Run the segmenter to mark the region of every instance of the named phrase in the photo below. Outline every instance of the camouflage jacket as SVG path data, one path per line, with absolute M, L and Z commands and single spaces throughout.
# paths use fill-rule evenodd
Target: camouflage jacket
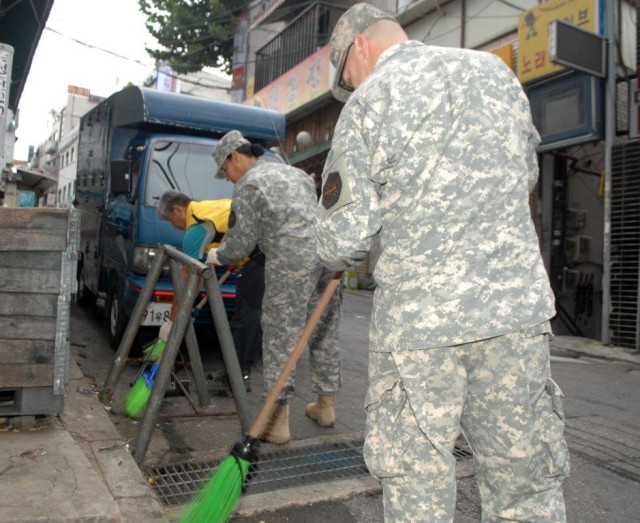
M 234 263 L 251 254 L 257 244 L 265 256 L 265 278 L 268 280 L 283 272 L 300 269 L 305 266 L 312 267 L 317 261 L 315 243 L 315 211 L 317 200 L 314 183 L 306 173 L 294 167 L 260 159 L 237 182 L 234 189 L 226 240 L 217 251 L 218 258 L 222 264 Z
M 539 325 L 554 315 L 554 301 L 540 253 L 536 232 L 530 215 L 529 194 L 538 179 L 536 147 L 540 139 L 532 123 L 528 101 L 517 79 L 501 60 L 492 54 L 462 49 L 432 47 L 411 40 L 385 50 L 372 73 L 348 99 L 338 121 L 323 175 L 323 195 L 317 211 L 317 241 L 319 258 L 336 271 L 363 260 L 374 236 L 380 234 L 381 255 L 374 271 L 377 287 L 374 301 L 372 350 L 420 349 L 464 343 Z

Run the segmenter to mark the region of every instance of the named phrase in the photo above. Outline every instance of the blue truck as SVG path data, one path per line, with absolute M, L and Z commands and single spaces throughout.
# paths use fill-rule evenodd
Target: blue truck
M 113 348 L 118 346 L 160 243 L 180 247 L 183 233 L 159 217 L 156 208 L 160 196 L 168 189 L 179 190 L 197 200 L 205 200 L 231 197 L 233 184 L 213 177 L 217 169 L 212 153 L 218 139 L 231 129 L 238 129 L 251 141 L 268 147 L 280 145 L 284 137 L 285 119 L 282 113 L 255 107 L 136 87 L 128 87 L 110 96 L 82 117 L 79 130 L 75 203 L 81 211 L 81 230 L 77 301 L 82 305 L 94 305 L 99 297 L 104 298 L 104 311 L 109 321 L 109 337 Z M 173 289 L 167 269 L 157 284 L 153 300 L 149 303 L 141 326 L 158 327 L 168 314 L 173 297 Z M 221 287 L 228 313 L 232 311 L 235 298 L 235 282 L 231 279 Z

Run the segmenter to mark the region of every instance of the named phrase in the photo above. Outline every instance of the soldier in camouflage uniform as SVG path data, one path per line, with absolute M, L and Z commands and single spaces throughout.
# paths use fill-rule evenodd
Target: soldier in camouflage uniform
M 339 118 L 323 174 L 323 194 L 318 210 L 317 238 L 319 258 L 334 271 L 344 269 L 363 260 L 377 234 L 382 248 L 374 273 L 377 284 L 371 322 L 365 458 L 371 473 L 382 481 L 385 521 L 410 522 L 452 522 L 456 506 L 455 461 L 452 451 L 461 426 L 473 451 L 482 501 L 483 521 L 565 522 L 562 481 L 568 474 L 568 452 L 563 437 L 562 393 L 550 376 L 548 336 L 555 306 L 530 215 L 529 195 L 538 177 L 536 149 L 540 139 L 532 123 L 528 101 L 514 75 L 499 58 L 491 54 L 463 49 L 433 47 L 410 39 L 392 16 L 362 2 L 349 9 L 338 21 L 330 42 L 330 59 L 336 68 L 333 95 L 346 103 Z
M 250 143 L 237 131 L 231 131 L 220 140 L 213 154 L 219 168 L 216 177 L 225 177 L 235 184 L 226 240 L 219 248 L 210 250 L 206 262 L 219 265 L 232 264 L 247 256 L 258 246 L 265 256 L 265 287 L 262 311 L 264 396 L 272 388 L 302 332 L 308 316 L 308 311 L 318 300 L 320 288 L 323 269 L 316 256 L 315 233 L 315 211 L 317 199 L 313 182 L 307 174 L 297 168 L 260 158 L 264 152 L 262 146 Z M 323 426 L 333 426 L 335 419 L 335 396 L 341 385 L 339 354 L 337 339 L 340 310 L 339 295 L 335 295 L 324 314 L 310 343 L 310 366 L 313 389 L 318 395 L 318 401 L 307 404 L 307 414 Z M 293 396 L 295 376 L 293 372 L 279 396 L 278 404 L 261 438 L 276 444 L 285 444 L 290 440 L 288 400 Z

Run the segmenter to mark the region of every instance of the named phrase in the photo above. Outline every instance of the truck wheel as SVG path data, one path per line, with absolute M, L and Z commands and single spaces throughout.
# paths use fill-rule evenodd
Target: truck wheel
M 121 297 L 119 292 L 119 288 L 117 278 L 112 279 L 107 297 L 105 310 L 109 321 L 109 332 L 110 344 L 113 349 L 117 349 L 122 338 L 128 322 L 128 318 L 125 313 Z
M 77 303 L 81 306 L 86 307 L 94 307 L 96 304 L 97 298 L 85 284 L 85 274 L 83 264 L 81 264 L 79 269 L 78 280 L 78 288 L 76 298 Z

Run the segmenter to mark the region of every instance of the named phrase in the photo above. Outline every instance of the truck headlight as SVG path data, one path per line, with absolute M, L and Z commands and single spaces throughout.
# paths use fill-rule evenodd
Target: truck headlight
M 133 253 L 133 269 L 135 273 L 145 274 L 149 272 L 158 254 L 158 246 L 139 245 L 135 245 Z M 162 274 L 168 274 L 169 270 L 168 262 L 163 268 Z

